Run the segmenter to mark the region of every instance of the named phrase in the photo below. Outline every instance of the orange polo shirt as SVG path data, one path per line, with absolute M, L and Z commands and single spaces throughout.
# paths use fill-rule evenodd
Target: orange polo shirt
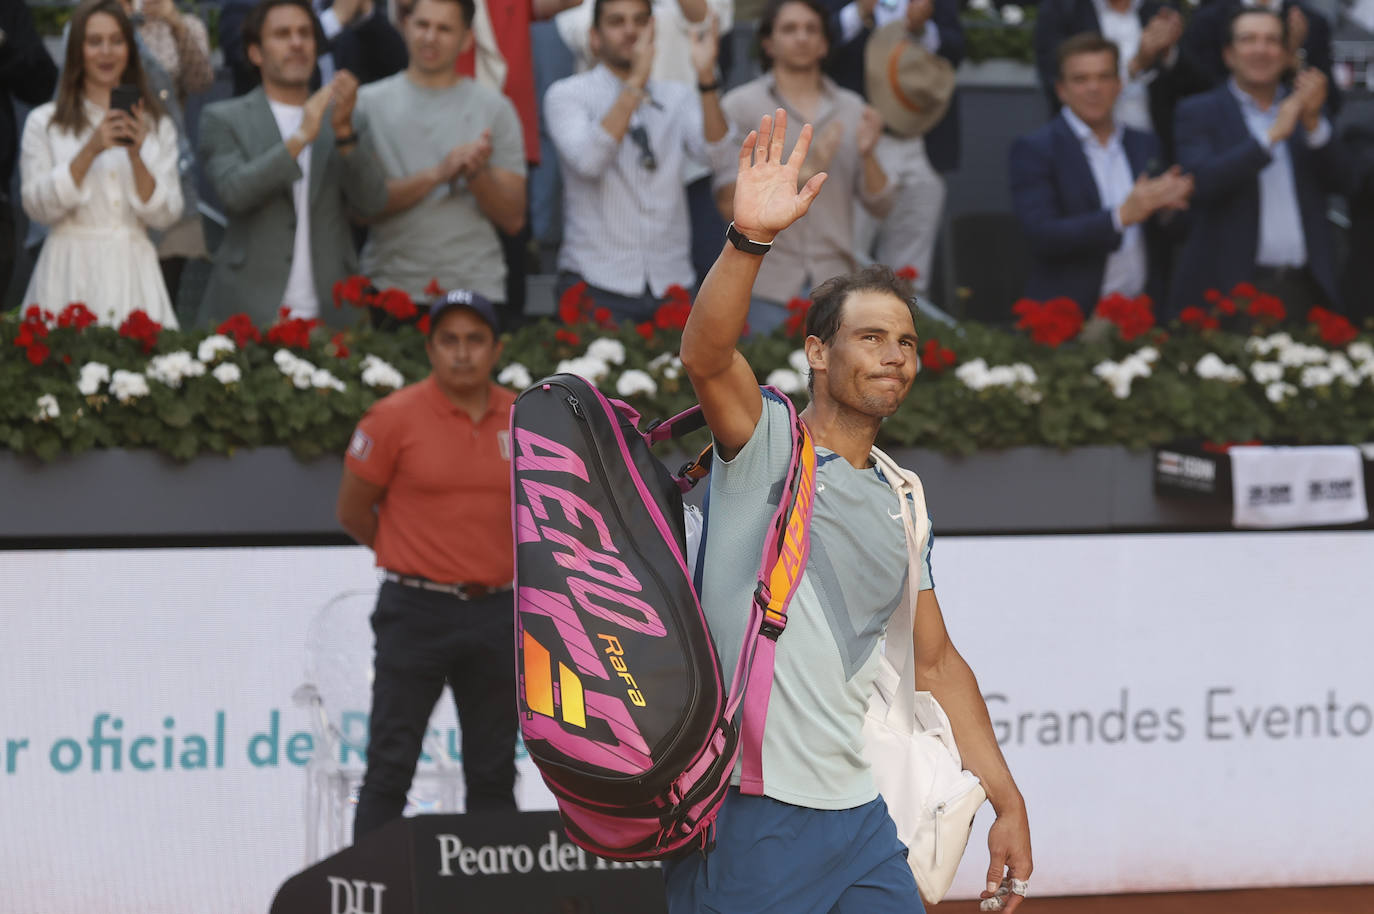
M 492 383 L 487 410 L 475 424 L 468 413 L 449 402 L 431 377 L 384 397 L 369 409 L 356 428 L 346 456 L 346 467 L 361 479 L 387 489 L 379 504 L 378 530 L 374 547 L 377 565 L 400 574 L 418 576 L 445 583 L 462 582 L 501 586 L 513 579 L 513 538 L 511 522 L 509 414 L 516 395 Z

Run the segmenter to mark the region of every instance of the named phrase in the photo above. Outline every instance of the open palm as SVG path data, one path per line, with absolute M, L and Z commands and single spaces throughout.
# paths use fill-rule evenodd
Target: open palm
M 827 177 L 824 172 L 814 175 L 798 190 L 799 174 L 811 143 L 813 127 L 809 124 L 804 125 L 792 153 L 783 161 L 787 114 L 778 108 L 774 116 L 763 116 L 758 129 L 750 132 L 741 145 L 739 167 L 733 198 L 733 218 L 737 229 L 754 240 L 767 242 L 806 213 Z

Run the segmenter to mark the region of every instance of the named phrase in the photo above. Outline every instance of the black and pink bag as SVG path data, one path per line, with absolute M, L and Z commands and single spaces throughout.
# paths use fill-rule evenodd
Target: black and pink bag
M 711 828 L 739 756 L 743 754 L 743 793 L 762 793 L 761 748 L 777 638 L 786 626 L 786 611 L 806 564 L 815 476 L 814 450 L 805 426 L 792 410 L 796 439 L 782 497 L 764 546 L 755 598 L 748 608 L 751 620 L 732 682 L 726 685 L 686 559 L 682 494 L 709 471 L 710 450 L 672 475 L 650 451 L 650 446 L 705 426 L 698 406 L 640 432 L 638 411 L 571 374 L 544 378 L 518 396 L 512 412 L 513 509 L 516 544 L 516 632 L 518 708 L 524 744 L 558 803 L 569 839 L 598 855 L 619 860 L 649 860 L 711 845 Z

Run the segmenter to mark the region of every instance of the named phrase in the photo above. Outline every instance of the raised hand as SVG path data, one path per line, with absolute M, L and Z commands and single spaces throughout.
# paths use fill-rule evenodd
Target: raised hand
M 633 48 L 630 72 L 624 82 L 635 88 L 642 89 L 646 87 L 649 79 L 653 64 L 655 51 L 655 25 L 651 18 L 649 23 L 640 33 Z
M 1290 53 L 1296 55 L 1304 48 L 1309 32 L 1309 24 L 1306 15 L 1298 5 L 1294 4 L 1289 9 L 1286 16 L 1288 39 L 1288 48 Z
M 359 82 L 353 74 L 346 70 L 337 70 L 330 84 L 333 106 L 331 112 L 331 127 L 337 136 L 346 136 L 352 133 L 352 116 L 356 101 Z
M 786 112 L 779 107 L 773 116 L 763 116 L 758 129 L 750 132 L 742 144 L 733 201 L 733 216 L 736 229 L 752 240 L 767 243 L 807 212 L 828 176 L 823 172 L 813 175 L 798 191 L 798 177 L 810 146 L 813 131 L 810 124 L 804 125 L 789 157 L 783 159 L 787 118 Z
M 323 119 L 324 114 L 333 97 L 333 86 L 332 82 L 323 86 L 310 96 L 303 107 L 302 123 L 297 132 L 307 145 L 313 142 L 318 135 Z
M 1328 93 L 1328 83 L 1324 74 L 1314 67 L 1303 68 L 1297 75 L 1293 95 L 1303 98 L 1300 116 L 1305 129 L 1310 133 L 1317 128 Z
M 882 116 L 873 106 L 864 106 L 856 132 L 856 145 L 861 156 L 867 156 L 872 153 L 882 132 L 884 124 Z
M 907 30 L 913 34 L 920 34 L 928 21 L 933 17 L 933 0 L 909 0 L 905 17 Z
M 710 13 L 708 23 L 692 29 L 689 36 L 691 61 L 699 83 L 708 84 L 714 81 L 719 47 L 719 19 L 715 13 Z

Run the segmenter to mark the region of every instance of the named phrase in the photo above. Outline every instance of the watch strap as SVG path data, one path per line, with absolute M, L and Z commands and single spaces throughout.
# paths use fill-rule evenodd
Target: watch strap
M 767 254 L 772 246 L 772 242 L 757 242 L 748 238 L 737 229 L 732 221 L 727 229 L 727 239 L 737 250 L 749 254 L 761 256 Z

